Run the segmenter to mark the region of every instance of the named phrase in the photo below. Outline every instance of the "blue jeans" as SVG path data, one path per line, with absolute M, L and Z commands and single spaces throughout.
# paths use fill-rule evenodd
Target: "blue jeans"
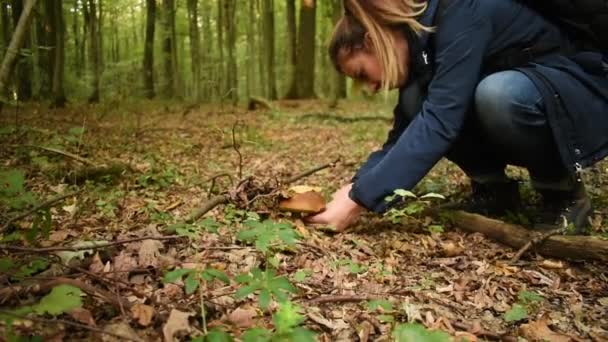
M 462 132 L 446 156 L 450 160 L 455 163 L 472 179 L 482 183 L 501 179 L 505 179 L 504 171 L 507 164 L 525 167 L 530 173 L 534 186 L 539 189 L 568 190 L 573 186 L 573 176 L 562 161 L 545 113 L 543 98 L 531 80 L 521 72 L 509 70 L 488 75 L 478 84 L 475 95 L 474 107 L 468 115 Z M 420 104 L 420 89 L 409 89 L 403 94 L 401 110 L 411 119 L 418 111 Z

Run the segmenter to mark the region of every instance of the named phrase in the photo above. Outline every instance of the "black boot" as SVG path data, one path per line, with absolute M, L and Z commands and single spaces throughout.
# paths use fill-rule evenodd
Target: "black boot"
M 481 183 L 471 180 L 471 196 L 465 200 L 463 204 L 459 206 L 459 209 L 470 212 L 493 216 L 501 216 L 511 212 L 517 212 L 521 207 L 521 201 L 518 182 L 513 180 L 509 180 L 497 182 L 489 182 Z
M 584 184 L 580 181 L 574 181 L 574 187 L 570 190 L 560 190 L 538 189 L 543 198 L 543 207 L 541 211 L 541 218 L 543 222 L 536 226 L 540 229 L 545 230 L 551 229 L 566 228 L 566 233 L 573 235 L 580 235 L 588 233 L 589 223 L 589 219 L 593 211 L 591 201 L 585 189 Z

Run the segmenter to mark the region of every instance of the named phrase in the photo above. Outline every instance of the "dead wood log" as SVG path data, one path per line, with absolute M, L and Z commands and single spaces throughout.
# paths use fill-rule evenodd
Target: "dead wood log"
M 259 108 L 265 109 L 268 110 L 273 110 L 273 108 L 271 104 L 268 100 L 265 99 L 260 97 L 253 96 L 249 98 L 248 106 L 248 110 L 255 110 Z
M 518 225 L 506 223 L 502 221 L 488 218 L 481 215 L 468 213 L 463 211 L 454 211 L 450 213 L 450 217 L 455 224 L 464 231 L 481 233 L 491 239 L 514 248 L 518 249 L 537 238 L 541 233 L 528 230 Z M 541 255 L 562 259 L 579 260 L 596 260 L 604 262 L 608 262 L 608 241 L 599 238 L 590 236 L 558 236 L 550 236 L 532 248 Z

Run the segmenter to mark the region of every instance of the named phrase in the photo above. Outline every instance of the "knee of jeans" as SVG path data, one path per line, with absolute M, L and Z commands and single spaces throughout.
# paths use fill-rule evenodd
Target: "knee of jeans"
M 487 129 L 503 129 L 510 126 L 513 121 L 523 112 L 527 113 L 537 111 L 536 107 L 541 100 L 540 94 L 530 79 L 521 72 L 509 70 L 489 75 L 482 80 L 477 86 L 475 96 L 475 112 L 481 124 Z

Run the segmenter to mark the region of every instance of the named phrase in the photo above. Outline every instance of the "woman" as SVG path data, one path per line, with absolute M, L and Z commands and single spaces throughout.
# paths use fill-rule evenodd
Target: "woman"
M 383 200 L 396 189 L 412 189 L 443 156 L 460 166 L 471 180 L 472 195 L 467 204 L 469 210 L 498 214 L 519 208 L 519 193 L 517 183 L 508 179 L 503 171 L 508 163 L 529 169 L 533 186 L 543 197 L 544 211 L 552 217 L 551 222 L 573 226 L 576 233 L 583 233 L 592 212 L 591 204 L 579 174 L 580 170 L 604 158 L 608 153 L 608 77 L 601 53 L 583 50 L 556 26 L 533 10 L 514 0 L 430 0 L 421 2 L 413 0 L 344 0 L 345 14 L 335 28 L 329 50 L 336 69 L 376 91 L 399 88 L 400 94 L 393 127 L 382 149 L 371 154 L 350 183 L 338 190 L 324 212 L 310 218 L 308 222 L 331 225 L 340 231 L 352 224 L 364 209 L 381 213 L 391 205 Z

